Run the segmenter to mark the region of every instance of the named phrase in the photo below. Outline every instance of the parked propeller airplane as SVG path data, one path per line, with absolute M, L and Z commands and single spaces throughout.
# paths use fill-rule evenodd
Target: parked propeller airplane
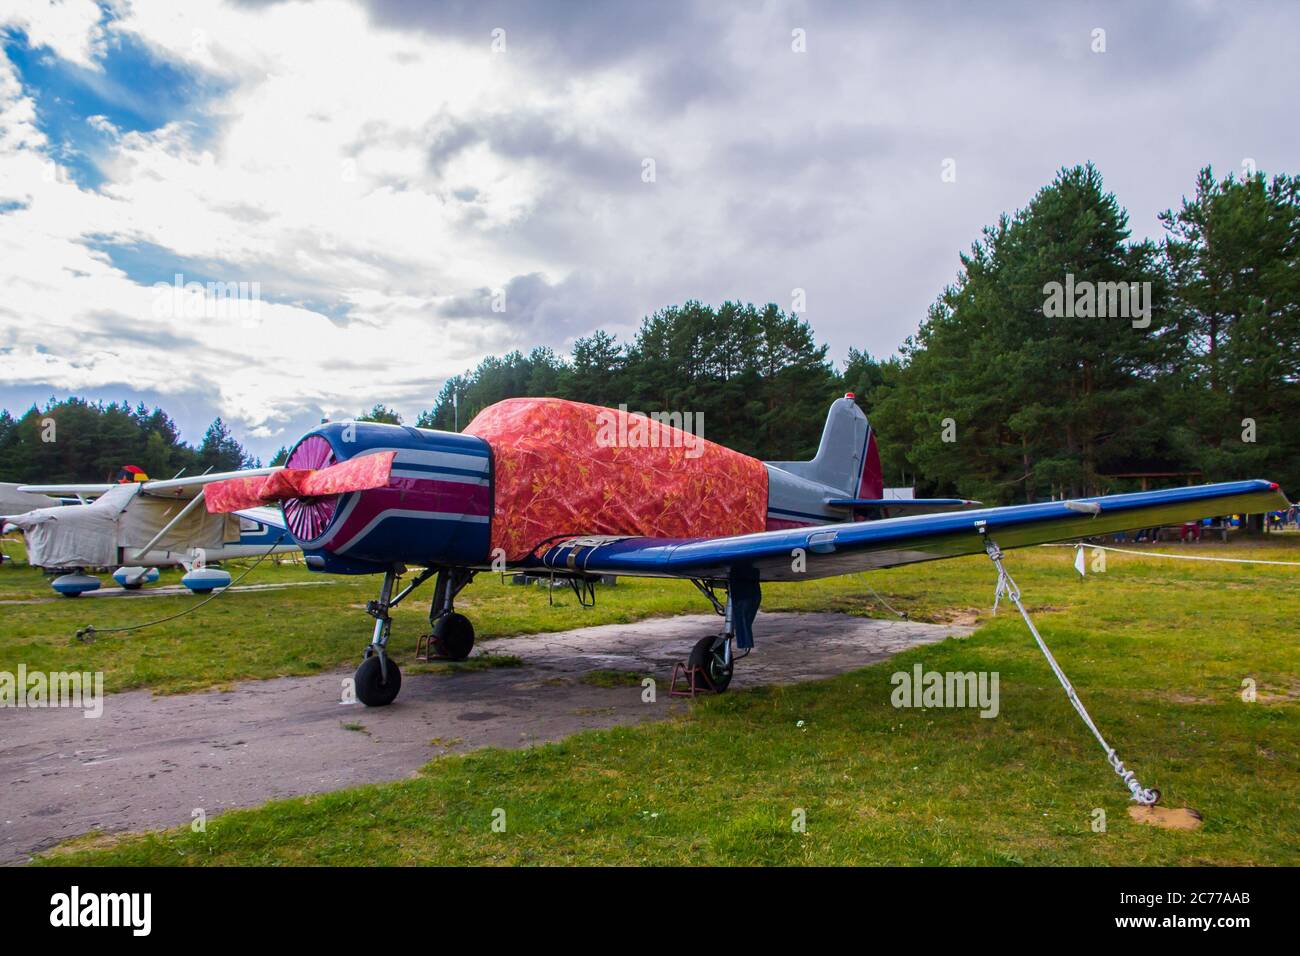
M 23 532 L 29 565 L 63 573 L 52 582 L 54 590 L 71 598 L 100 587 L 99 578 L 83 573 L 86 568 L 117 567 L 112 577 L 125 589 L 133 590 L 158 579 L 157 566 L 184 566 L 188 571 L 181 582 L 199 594 L 230 584 L 229 573 L 205 566 L 210 562 L 298 550 L 285 534 L 278 511 L 267 508 L 250 509 L 239 516 L 207 513 L 198 507 L 205 484 L 235 475 L 269 474 L 272 469 L 153 481 L 131 465 L 122 470 L 132 478 L 114 483 L 90 484 L 18 485 L 16 492 L 26 495 L 76 496 L 70 506 L 38 507 L 0 518 L 0 529 L 17 528 Z
M 548 574 L 567 581 L 584 602 L 594 599 L 594 583 L 601 574 L 691 579 L 726 622 L 721 633 L 702 637 L 689 656 L 691 680 L 724 691 L 734 671 L 733 647 L 751 650 L 763 582 L 804 580 L 933 560 L 1167 524 L 1236 512 L 1266 512 L 1286 506 L 1275 482 L 1248 481 L 992 508 L 959 499 L 899 500 L 883 498 L 879 453 L 870 423 L 850 395 L 832 403 L 815 459 L 798 462 L 761 462 L 674 427 L 672 422 L 556 399 L 510 399 L 486 408 L 460 433 L 364 422 L 326 423 L 298 439 L 283 469 L 199 477 L 208 512 L 238 514 L 278 503 L 280 520 L 315 572 L 384 575 L 378 598 L 366 607 L 376 623 L 354 680 L 357 699 L 369 706 L 389 705 L 400 689 L 401 670 L 388 653 L 392 609 L 429 578 L 436 576 L 430 612 L 432 647 L 443 658 L 464 659 L 473 647 L 474 627 L 455 607 L 455 597 L 479 572 L 512 570 Z M 408 565 L 422 568 L 400 592 L 397 586 Z

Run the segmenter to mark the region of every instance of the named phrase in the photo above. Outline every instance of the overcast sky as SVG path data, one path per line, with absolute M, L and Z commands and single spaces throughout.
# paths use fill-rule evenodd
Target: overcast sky
M 687 299 L 773 301 L 790 310 L 796 289 L 805 290 L 805 315 L 838 363 L 851 345 L 887 356 L 914 330 L 983 226 L 1023 204 L 1063 166 L 1093 160 L 1130 214 L 1134 235 L 1160 236 L 1157 212 L 1177 204 L 1205 163 L 1223 175 L 1250 160 L 1265 172 L 1299 172 L 1300 4 L 659 3 L 315 2 L 0 0 L 0 406 L 19 412 L 33 401 L 69 393 L 163 404 L 193 442 L 217 413 L 263 458 L 323 417 L 346 417 L 382 400 L 413 421 L 446 379 L 489 354 L 547 344 L 564 352 L 573 338 L 601 327 L 628 339 L 646 313 Z M 155 284 L 183 280 L 259 283 L 256 314 L 187 318 Z

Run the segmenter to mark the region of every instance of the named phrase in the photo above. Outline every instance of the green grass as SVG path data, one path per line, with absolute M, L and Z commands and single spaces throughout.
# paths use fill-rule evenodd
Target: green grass
M 584 673 L 579 679 L 579 682 L 593 686 L 608 688 L 631 686 L 642 686 L 642 682 L 647 678 L 652 678 L 653 675 L 614 669 L 596 669 Z
M 91 644 L 74 640 L 77 630 L 92 623 L 97 629 L 134 625 L 166 617 L 198 604 L 203 598 L 187 594 L 145 599 L 118 597 L 66 599 L 56 596 L 38 570 L 8 562 L 0 570 L 0 600 L 41 600 L 39 604 L 0 604 L 0 671 L 15 671 L 20 661 L 33 671 L 102 671 L 109 693 L 144 687 L 164 694 L 227 686 L 238 680 L 309 674 L 358 663 L 374 622 L 364 613 L 364 603 L 377 597 L 378 576 L 329 576 L 313 574 L 300 565 L 273 565 L 267 560 L 242 583 L 310 582 L 320 584 L 273 591 L 224 594 L 193 613 L 157 627 L 122 633 L 99 633 Z M 472 617 L 478 639 L 562 630 L 596 624 L 623 623 L 707 607 L 690 583 L 623 580 L 614 588 L 598 588 L 598 606 L 584 609 L 569 589 L 555 589 L 551 604 L 544 588 L 504 585 L 498 576 L 481 575 L 457 600 L 457 609 Z M 401 663 L 413 662 L 417 637 L 429 629 L 427 614 L 433 584 L 427 583 L 393 611 L 392 652 Z M 158 586 L 178 584 L 183 571 L 164 569 Z M 247 563 L 227 563 L 226 568 L 237 578 Z M 6 539 L 6 554 L 21 555 L 21 546 Z M 100 575 L 106 590 L 118 590 L 107 575 Z M 489 665 L 467 662 L 460 669 Z
M 415 779 L 278 802 L 212 819 L 204 834 L 187 829 L 75 843 L 37 862 L 92 864 L 1295 864 L 1300 861 L 1300 649 L 1296 642 L 1300 568 L 1178 562 L 1108 555 L 1109 571 L 1080 580 L 1070 568 L 1071 551 L 1045 548 L 1013 552 L 1006 560 L 1046 638 L 1100 727 L 1144 783 L 1162 788 L 1168 806 L 1194 806 L 1206 816 L 1201 831 L 1176 833 L 1139 825 L 1126 818 L 1127 797 L 1014 612 L 988 616 L 994 578 L 987 558 L 969 558 L 874 573 L 868 580 L 887 600 L 917 619 L 980 618 L 975 635 L 907 652 L 885 663 L 824 682 L 738 692 L 697 701 L 682 715 L 661 723 L 580 734 L 558 744 L 517 751 L 491 749 L 436 759 Z M 472 587 L 476 624 L 488 631 L 495 609 L 531 626 L 603 621 L 615 596 L 631 617 L 688 607 L 681 584 L 622 580 L 597 609 L 547 608 L 526 590 L 484 582 Z M 917 662 L 929 670 L 999 671 L 1002 711 L 993 720 L 970 709 L 897 710 L 890 705 L 890 675 Z M 765 588 L 765 608 L 883 614 L 860 574 L 829 581 Z M 298 626 L 299 651 L 329 661 L 334 638 L 319 640 L 353 595 L 323 588 Z M 1300 561 L 1300 535 L 1257 543 L 1164 548 L 1170 552 Z M 289 591 L 267 599 L 244 596 L 264 613 L 305 596 Z M 1259 701 L 1243 703 L 1240 686 L 1247 677 L 1257 682 Z M 81 651 L 110 661 L 122 651 L 97 644 Z M 1092 832 L 1094 808 L 1107 812 L 1108 832 Z M 491 829 L 498 808 L 506 812 L 506 833 Z M 796 810 L 806 814 L 806 833 L 790 827 Z M 355 652 L 355 624 L 345 648 Z
M 515 655 L 507 655 L 491 653 L 477 653 L 462 661 L 438 660 L 406 664 L 406 671 L 412 673 L 470 673 L 492 669 L 521 667 L 524 663 L 522 659 Z

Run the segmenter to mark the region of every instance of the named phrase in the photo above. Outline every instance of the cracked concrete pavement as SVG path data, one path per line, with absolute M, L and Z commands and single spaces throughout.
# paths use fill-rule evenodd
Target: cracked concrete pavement
M 455 673 L 415 673 L 410 670 L 411 648 L 399 646 L 396 656 L 405 666 L 400 696 L 391 707 L 375 709 L 339 702 L 350 667 L 318 675 L 243 682 L 231 690 L 158 697 L 147 690 L 108 695 L 101 718 L 89 720 L 77 709 L 0 710 L 0 864 L 22 863 L 33 853 L 87 832 L 158 829 L 190 822 L 193 809 L 202 808 L 209 818 L 229 808 L 255 806 L 269 800 L 409 777 L 436 755 L 488 746 L 519 747 L 560 739 L 582 730 L 658 720 L 687 703 L 666 693 L 672 667 L 700 637 L 719 630 L 715 615 L 691 615 L 481 642 L 476 651 L 519 656 L 524 665 Z M 972 631 L 967 627 L 872 619 L 832 613 L 764 613 L 756 624 L 756 651 L 737 665 L 731 689 L 821 679 L 874 663 L 901 651 Z M 604 668 L 652 675 L 659 685 L 655 704 L 643 703 L 641 685 L 602 687 L 581 681 L 584 674 Z

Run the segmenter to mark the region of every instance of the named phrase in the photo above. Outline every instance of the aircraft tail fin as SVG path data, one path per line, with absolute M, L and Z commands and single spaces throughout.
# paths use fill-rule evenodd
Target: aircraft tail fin
M 842 492 L 852 497 L 877 499 L 883 496 L 883 474 L 874 431 L 851 393 L 831 404 L 816 456 L 809 462 L 768 462 L 771 466 Z

